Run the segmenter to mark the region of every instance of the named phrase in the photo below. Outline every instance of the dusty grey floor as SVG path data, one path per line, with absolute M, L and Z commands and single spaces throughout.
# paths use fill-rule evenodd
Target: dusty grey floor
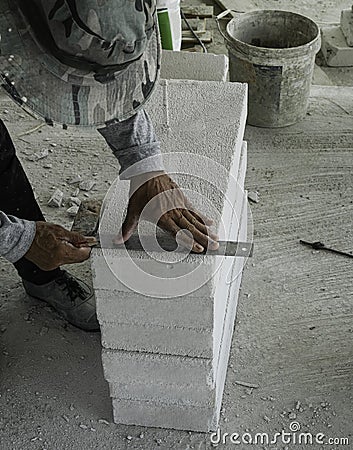
M 350 438 L 350 445 L 317 445 L 309 446 L 286 444 L 260 445 L 236 445 L 229 442 L 221 448 L 251 448 L 271 450 L 315 448 L 336 449 L 353 448 L 353 392 L 352 260 L 307 249 L 298 244 L 298 239 L 320 240 L 344 250 L 352 251 L 353 185 L 353 88 L 314 88 L 306 121 L 282 130 L 267 130 L 248 127 L 249 157 L 247 188 L 259 190 L 260 202 L 252 207 L 255 227 L 255 254 L 245 272 L 226 385 L 220 429 L 222 433 L 268 433 L 270 437 L 284 428 L 287 432 L 290 423 L 298 422 L 302 430 L 338 438 Z M 81 332 L 66 324 L 46 306 L 25 296 L 19 279 L 10 264 L 0 262 L 0 449 L 58 450 L 65 449 L 196 449 L 211 448 L 210 435 L 113 425 L 108 389 L 102 375 L 99 335 Z M 66 181 L 74 174 L 96 179 L 97 183 L 89 197 L 102 196 L 117 173 L 117 164 L 96 132 L 44 127 L 23 137 L 18 136 L 40 124 L 26 115 L 6 98 L 0 96 L 0 115 L 12 133 L 21 159 L 32 181 L 41 203 L 45 205 L 54 187 L 62 187 L 67 198 L 74 189 Z M 56 210 L 42 206 L 48 219 L 68 225 L 70 221 L 64 209 Z M 53 150 L 46 159 L 36 162 L 28 161 L 27 156 L 44 148 Z M 85 264 L 72 269 L 78 274 L 90 280 L 89 266 Z M 253 388 L 241 386 L 238 382 L 251 384 Z

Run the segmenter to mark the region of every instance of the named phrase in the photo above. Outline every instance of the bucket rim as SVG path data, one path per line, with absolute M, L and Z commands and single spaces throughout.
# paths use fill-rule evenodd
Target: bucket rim
M 316 43 L 318 48 L 314 51 L 319 51 L 321 44 L 321 34 L 320 27 L 314 20 L 307 16 L 301 14 L 286 10 L 270 9 L 260 9 L 251 11 L 239 13 L 239 16 L 235 17 L 228 22 L 226 29 L 228 43 L 235 43 L 242 46 L 250 47 L 254 50 L 270 52 L 275 55 L 275 54 L 280 55 L 278 54 L 288 55 L 288 53 L 300 51 L 311 47 Z M 230 26 L 238 22 L 245 16 L 257 15 L 257 16 L 265 14 L 269 15 L 269 13 L 272 14 L 274 13 L 291 15 L 292 16 L 296 16 L 309 22 L 315 27 L 316 31 L 316 36 L 310 41 L 304 44 L 287 48 L 265 47 L 257 46 L 243 41 L 238 39 L 231 35 L 229 31 Z

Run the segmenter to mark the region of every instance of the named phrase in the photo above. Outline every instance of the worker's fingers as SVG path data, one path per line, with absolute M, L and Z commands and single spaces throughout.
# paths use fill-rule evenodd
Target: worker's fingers
M 171 234 L 176 237 L 178 242 L 185 246 L 185 248 L 190 249 L 196 253 L 201 253 L 204 251 L 204 247 L 194 240 L 185 230 L 181 229 L 175 221 L 170 217 L 162 217 L 158 225 L 163 229 Z
M 187 210 L 183 210 L 183 216 L 193 225 L 202 233 L 209 236 L 209 237 L 215 241 L 218 241 L 219 237 L 215 233 L 211 232 L 207 226 L 204 223 L 201 218 L 197 219 L 191 212 Z
M 59 238 L 70 243 L 76 247 L 79 247 L 86 243 L 92 242 L 96 239 L 93 237 L 86 237 L 80 234 L 81 233 L 73 232 L 69 231 L 61 227 L 61 229 L 59 233 Z
M 214 222 L 214 221 L 203 214 L 199 211 L 194 208 L 191 202 L 187 199 L 185 199 L 185 205 L 189 211 L 198 221 L 202 223 L 202 222 L 207 226 L 211 226 Z
M 128 210 L 127 215 L 121 229 L 118 234 L 116 238 L 114 239 L 114 243 L 118 245 L 122 244 L 128 240 L 131 236 L 135 230 L 138 224 L 139 217 Z
M 72 244 L 73 245 L 78 248 L 87 247 L 91 247 L 96 246 L 98 242 L 96 238 L 92 236 L 83 236 L 79 239 L 77 238 L 73 239 L 70 237 L 61 238 L 61 240 L 65 241 Z
M 85 241 L 78 245 L 78 247 L 92 247 L 98 244 L 98 242 L 96 238 L 92 236 L 86 236 L 84 237 Z
M 211 250 L 216 250 L 219 246 L 218 242 L 215 241 L 209 237 L 207 232 L 205 233 L 202 232 L 186 219 L 184 215 L 176 221 L 177 224 L 181 229 L 185 229 L 189 231 L 192 235 L 195 241 L 200 244 L 203 248 L 203 249 L 208 248 Z

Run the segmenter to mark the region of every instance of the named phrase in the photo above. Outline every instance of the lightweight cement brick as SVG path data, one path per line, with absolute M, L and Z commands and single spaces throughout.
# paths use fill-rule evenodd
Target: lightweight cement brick
M 182 188 L 189 188 L 187 195 L 196 207 L 212 206 L 214 211 L 204 211 L 215 218 L 218 227 L 221 222 L 221 214 L 226 217 L 231 209 L 231 203 L 226 202 L 224 194 L 228 187 L 228 172 L 233 171 L 236 177 L 239 165 L 246 114 L 246 86 L 235 83 L 227 83 L 174 81 L 161 85 L 155 96 L 156 108 L 150 111 L 152 116 L 155 111 L 163 111 L 160 122 L 165 125 L 159 134 L 164 151 L 181 152 L 167 167 L 177 182 L 183 180 L 190 169 L 194 176 L 187 176 L 180 184 Z M 165 262 L 158 262 L 159 254 L 148 255 L 144 252 L 133 252 L 133 259 L 127 258 L 125 252 L 114 250 L 106 251 L 92 250 L 92 261 L 95 289 L 115 290 L 129 292 L 130 289 L 152 296 L 172 296 L 185 295 L 185 286 L 191 286 L 190 295 L 214 295 L 214 281 L 212 277 L 222 263 L 222 257 L 205 256 L 200 266 L 200 258 L 190 254 L 182 263 L 175 264 L 178 255 L 168 253 Z M 128 198 L 128 184 L 120 182 L 107 204 L 101 228 L 102 234 L 112 234 L 117 232 L 118 223 L 122 221 Z M 200 183 L 200 178 L 207 181 L 211 172 L 213 179 L 218 180 L 218 191 L 208 182 Z M 151 224 L 143 223 L 138 233 L 142 234 L 151 234 Z M 194 153 L 195 157 L 184 157 L 186 148 Z M 183 283 L 174 280 L 184 275 Z M 229 95 L 233 98 L 231 103 L 224 99 Z M 204 199 L 210 199 L 209 205 L 204 205 Z M 111 266 L 113 271 L 107 270 L 107 264 Z M 222 116 L 217 115 L 222 107 Z M 237 192 L 230 191 L 234 197 Z M 225 229 L 230 226 L 226 222 Z M 194 144 L 195 136 L 198 142 Z M 205 160 L 205 155 L 211 159 Z M 196 200 L 192 197 L 195 192 Z M 146 278 L 145 273 L 151 274 Z M 223 166 L 216 166 L 217 162 Z M 112 271 L 118 275 L 114 277 Z M 188 277 L 192 270 L 192 277 Z M 208 104 L 211 98 L 212 104 Z
M 140 292 L 144 292 L 142 288 L 146 286 L 143 280 L 136 279 L 136 269 L 135 265 L 157 277 L 166 279 L 162 283 L 168 284 L 169 279 L 179 277 L 200 266 L 200 256 L 191 255 L 182 262 L 175 264 L 168 264 L 152 261 L 150 257 L 142 252 L 135 252 L 131 255 L 134 259 L 133 263 L 124 260 L 125 254 L 120 258 L 121 253 L 115 250 L 105 251 L 104 255 L 100 249 L 94 249 L 91 258 L 94 277 L 94 286 L 96 290 L 130 292 L 130 289 L 119 280 L 130 275 L 129 286 L 133 286 L 140 281 Z M 244 183 L 246 168 L 246 143 L 243 143 L 241 157 L 234 164 L 233 171 L 239 171 L 230 180 L 226 198 L 233 198 L 234 206 L 228 208 L 230 212 L 223 221 L 227 223 L 237 222 L 241 209 L 242 187 Z M 220 275 L 223 264 L 220 257 L 206 256 L 203 261 L 203 272 L 198 271 L 197 275 L 199 279 L 198 285 L 200 288 L 189 294 L 192 296 L 198 296 L 213 297 L 214 289 Z M 175 296 L 184 294 L 184 284 L 179 284 L 172 291 Z M 230 235 L 230 224 L 227 229 L 219 233 L 221 239 L 232 239 Z M 113 224 L 115 215 L 122 203 L 116 202 L 115 206 L 110 208 L 113 212 L 110 220 Z M 154 285 L 154 279 L 151 288 L 154 295 L 158 297 L 160 285 Z M 125 192 L 127 196 L 128 185 L 118 185 L 119 194 L 124 196 L 123 187 L 125 187 Z M 145 234 L 153 234 L 153 230 L 147 232 L 149 224 L 145 224 L 146 228 Z M 107 233 L 112 232 L 108 225 Z M 133 265 L 130 271 L 127 265 Z M 209 275 L 215 273 L 214 279 Z M 108 316 L 113 313 L 110 309 Z M 182 289 L 179 294 L 177 288 Z M 161 255 L 152 255 L 157 258 Z
M 171 404 L 177 400 L 179 404 L 182 404 L 205 407 L 214 406 L 215 402 L 215 387 L 211 387 L 206 385 L 196 385 L 191 379 L 188 384 L 177 383 L 157 383 L 152 380 L 143 382 L 109 382 L 110 397 L 126 400 L 157 401 L 163 401 Z
M 157 135 L 161 142 L 162 153 L 174 152 L 189 153 L 202 158 L 181 158 L 175 166 L 176 171 L 191 171 L 202 179 L 213 181 L 217 170 L 215 163 L 221 164 L 229 173 L 233 161 L 240 158 L 247 113 L 247 85 L 238 83 L 203 81 L 205 82 L 192 81 L 162 80 L 152 99 L 146 106 L 146 110 L 149 114 L 154 124 Z M 224 193 L 229 179 L 219 180 Z M 204 163 L 200 166 L 203 157 L 211 158 L 211 164 Z
M 148 324 L 152 326 L 162 326 L 169 327 L 174 326 L 200 329 L 209 328 L 213 325 L 213 298 L 211 307 L 209 304 L 210 298 L 206 297 L 178 297 L 171 300 L 162 298 L 145 297 L 141 294 L 102 290 L 96 290 L 97 313 L 100 323 L 117 323 L 119 322 L 129 324 Z
M 117 322 L 112 323 L 110 318 L 108 322 L 100 320 L 102 337 L 102 343 L 105 348 L 133 351 L 140 351 L 156 353 L 209 358 L 215 357 L 218 355 L 228 295 L 229 285 L 227 285 L 227 280 L 230 275 L 234 261 L 232 257 L 226 257 L 224 263 L 222 273 L 217 283 L 214 298 L 210 298 L 207 302 L 209 309 L 213 308 L 213 321 L 209 323 L 209 329 L 199 329 L 194 326 L 191 328 L 183 326 L 183 327 L 173 325 L 168 327 L 152 325 L 145 322 L 139 324 L 133 323 L 123 323 L 120 318 Z M 234 232 L 233 239 L 237 241 L 239 234 L 238 218 L 234 223 Z M 97 296 L 97 310 L 104 309 L 105 299 Z M 174 303 L 174 299 L 170 300 L 168 299 L 163 302 Z M 155 311 L 157 315 L 159 311 Z
M 156 382 L 154 378 L 147 373 L 144 381 L 137 381 L 131 378 L 128 382 L 119 376 L 109 383 L 111 396 L 116 398 L 149 401 L 161 401 L 169 403 L 177 402 L 203 407 L 213 405 L 218 413 L 215 417 L 219 416 L 220 405 L 222 397 L 228 363 L 229 354 L 237 305 L 242 274 L 242 270 L 244 262 L 242 258 L 235 259 L 230 280 L 234 279 L 227 300 L 227 307 L 218 359 L 213 361 L 214 366 L 216 363 L 215 372 L 215 379 L 213 384 L 207 385 L 196 382 L 191 378 L 186 382 L 181 382 L 173 383 L 166 379 L 162 382 Z M 244 201 L 243 210 L 243 217 L 240 238 L 246 239 L 247 229 L 247 202 Z
M 206 408 L 182 405 L 170 404 L 159 402 L 145 401 L 147 402 L 129 400 L 113 399 L 113 404 L 114 422 L 129 425 L 140 425 L 150 427 L 154 427 L 175 429 L 202 432 L 214 431 L 216 428 L 216 421 L 213 417 L 213 407 Z
M 223 106 L 230 100 L 224 88 L 229 89 L 228 83 L 223 83 L 219 98 L 210 99 L 210 92 L 215 92 L 216 85 L 209 82 L 204 83 L 205 90 L 196 82 L 188 82 L 182 86 L 176 82 L 162 83 L 154 99 L 163 107 L 153 109 L 157 125 L 163 133 L 158 133 L 164 149 L 184 152 L 173 160 L 165 155 L 167 169 L 185 190 L 183 180 L 187 180 L 186 187 L 202 194 L 204 199 L 211 200 L 204 211 L 207 215 L 216 209 L 216 222 L 219 226 L 221 214 L 224 218 L 229 211 L 224 198 L 224 193 L 229 188 L 228 172 L 239 166 L 240 152 L 245 123 L 246 109 L 244 105 L 247 101 L 244 95 L 244 86 L 239 86 L 231 99 L 234 108 L 230 127 L 224 122 L 229 115 Z M 148 353 L 104 350 L 102 358 L 105 374 L 108 381 L 120 383 L 128 378 L 134 383 L 141 384 L 151 379 L 155 384 L 189 384 L 191 379 L 195 386 L 202 386 L 215 390 L 221 361 L 215 351 L 212 358 L 198 358 L 152 354 Z M 159 277 L 167 273 L 165 269 L 168 268 L 174 278 L 180 274 L 181 269 L 189 271 L 199 262 L 199 256 L 190 255 L 180 264 L 176 264 L 175 255 L 169 254 L 169 259 L 159 264 L 149 261 L 145 252 L 134 252 L 133 258 L 142 268 Z M 117 222 L 116 217 L 117 209 L 123 210 L 127 202 L 127 198 L 116 195 L 114 200 L 119 199 L 113 208 L 107 208 L 109 216 L 107 232 L 116 233 Z M 199 274 L 199 281 L 208 281 L 219 256 L 205 256 L 202 260 L 202 269 Z M 202 429 L 210 429 L 214 416 L 210 417 L 211 412 L 219 410 L 222 387 L 217 389 L 216 402 L 202 419 Z M 115 263 L 124 262 L 116 249 L 105 253 L 105 259 Z M 216 286 L 211 282 L 209 286 L 196 289 L 192 292 L 213 294 Z M 210 188 L 208 174 L 212 174 L 211 180 L 218 181 L 219 193 Z M 187 292 L 173 289 L 173 296 L 191 294 L 190 285 Z M 159 285 L 155 295 L 163 296 L 164 290 Z M 178 104 L 183 106 L 172 113 L 171 105 Z M 180 410 L 174 412 L 171 422 L 175 423 Z M 185 157 L 185 147 L 196 156 Z M 187 102 L 196 92 L 198 101 Z M 223 345 L 222 333 L 217 332 L 218 338 Z M 206 116 L 212 110 L 212 115 L 209 121 L 205 120 Z M 222 171 L 214 162 L 221 164 L 226 168 Z M 97 268 L 104 258 L 97 258 Z M 190 197 L 198 208 L 197 198 Z M 144 292 L 146 284 L 142 283 L 141 292 Z M 231 222 L 227 218 L 226 232 Z M 200 178 L 207 181 L 200 184 Z M 119 185 L 119 195 L 123 191 Z M 229 321 L 227 312 L 225 322 Z M 205 161 L 205 155 L 211 159 Z M 197 277 L 193 273 L 193 282 Z M 141 407 L 137 398 L 137 407 Z M 190 173 L 185 178 L 184 173 Z M 109 290 L 114 290 L 110 284 Z M 227 258 L 221 257 L 222 262 Z
M 127 258 L 119 257 L 116 251 L 109 249 L 101 250 L 96 248 L 92 254 L 92 266 L 94 277 L 94 290 L 119 291 L 127 293 L 134 292 L 140 293 L 145 292 L 147 297 L 164 297 L 170 301 L 176 297 L 187 295 L 191 297 L 199 297 L 204 296 L 210 298 L 214 295 L 215 285 L 213 278 L 215 273 L 219 270 L 224 261 L 224 256 L 188 256 L 181 262 L 160 262 L 155 260 L 159 255 L 151 255 L 151 259 L 146 258 L 139 258 L 137 254 Z M 188 277 L 187 281 L 182 280 L 183 276 Z M 137 250 L 132 253 L 139 253 Z
M 236 168 L 234 175 L 237 176 L 237 169 L 240 157 L 247 112 L 247 85 L 238 83 L 230 83 L 164 80 L 158 86 L 152 100 L 147 104 L 146 108 L 153 122 L 160 141 L 167 169 L 176 176 L 182 173 L 191 173 L 196 177 L 195 186 L 202 188 L 199 181 L 206 180 L 217 182 L 222 192 L 226 192 L 228 181 L 227 174 L 231 171 L 232 167 Z M 119 187 L 124 189 L 119 198 L 123 210 L 126 205 L 128 189 L 120 182 Z M 217 164 L 224 167 L 223 173 L 218 169 Z M 186 152 L 192 155 L 185 158 Z M 188 181 L 192 184 L 191 175 Z M 172 153 L 172 158 L 166 155 Z
M 101 323 L 102 345 L 106 348 L 157 353 L 164 354 L 179 355 L 201 357 L 212 357 L 213 353 L 213 329 L 206 329 L 198 330 L 185 328 L 152 326 L 148 326 L 117 323 Z
M 237 277 L 230 295 L 229 307 L 227 317 L 220 358 L 223 360 L 219 367 L 215 388 L 201 390 L 198 384 L 187 388 L 184 386 L 153 384 L 148 391 L 146 384 L 132 385 L 125 386 L 123 390 L 119 384 L 110 384 L 111 395 L 120 397 L 113 399 L 113 410 L 115 423 L 187 430 L 205 432 L 216 430 L 218 426 L 230 348 L 237 301 L 241 277 Z M 141 399 L 121 397 L 138 394 Z M 153 398 L 145 398 L 152 394 Z
M 199 406 L 203 407 L 217 405 L 217 399 L 222 398 L 222 393 L 220 385 L 224 384 L 227 368 L 228 356 L 233 328 L 234 318 L 241 279 L 241 276 L 236 279 L 229 296 L 227 316 L 225 323 L 225 328 L 222 337 L 222 345 L 215 383 L 213 387 L 208 385 L 196 383 L 191 379 L 186 383 L 158 383 L 153 379 L 150 378 L 140 382 L 123 380 L 109 382 L 110 392 L 110 397 L 128 400 L 154 401 L 159 400 L 170 403 L 176 402 L 180 404 Z M 237 266 L 234 270 L 235 273 L 242 268 L 239 260 Z
M 200 180 L 216 180 L 222 192 L 226 191 L 228 183 L 227 173 L 235 168 L 235 177 L 240 157 L 247 112 L 247 85 L 238 83 L 231 83 L 164 80 L 157 87 L 153 97 L 146 107 L 153 122 L 159 139 L 167 168 L 171 173 L 176 172 L 175 176 L 179 176 L 183 173 L 192 173 L 196 178 L 195 186 L 201 189 Z M 119 184 L 118 206 L 120 210 L 124 211 L 128 198 L 128 182 Z M 221 174 L 217 164 L 223 166 L 224 170 Z M 117 213 L 115 214 L 114 231 L 116 226 Z M 185 152 L 194 155 L 185 157 Z M 171 152 L 173 158 L 167 157 Z M 221 202 L 223 207 L 223 198 Z
M 348 10 L 343 10 L 341 14 L 341 29 L 344 36 L 348 45 L 348 46 L 353 47 L 353 10 L 351 9 L 346 9 Z
M 226 81 L 228 73 L 228 58 L 224 55 L 220 55 L 199 53 L 183 52 L 163 50 L 162 54 L 161 69 L 161 78 L 166 79 L 183 79 L 205 81 Z
M 353 66 L 353 47 L 349 47 L 345 37 L 342 31 L 340 26 L 330 26 L 322 28 L 322 47 L 321 49 L 325 59 L 328 66 L 336 67 L 340 67 Z
M 176 297 L 171 301 L 161 298 L 148 297 L 135 293 L 97 289 L 96 292 L 98 320 L 102 323 L 112 323 L 137 324 L 168 327 L 173 326 L 200 329 L 209 328 L 213 328 L 214 318 L 214 312 L 213 297 L 196 297 L 192 298 L 186 297 Z M 244 186 L 245 172 L 247 160 L 246 155 L 246 147 L 244 145 L 240 164 L 238 182 L 240 186 Z M 101 279 L 107 274 L 102 270 L 99 274 Z M 239 203 L 241 198 L 237 198 L 235 202 Z M 109 278 L 111 276 L 109 269 L 108 271 Z
M 197 385 L 208 386 L 213 387 L 215 380 L 214 372 L 211 359 L 185 357 L 138 352 L 129 352 L 117 350 L 107 350 L 103 349 L 102 356 L 103 366 L 105 377 L 108 382 L 120 382 L 126 379 L 139 383 L 151 380 L 155 383 L 189 384 L 191 379 Z
M 218 368 L 217 377 L 214 387 L 207 386 L 201 389 L 199 384 L 183 386 L 151 383 L 149 387 L 143 383 L 124 385 L 110 382 L 110 391 L 113 398 L 113 411 L 115 423 L 187 430 L 205 432 L 214 431 L 218 428 L 228 362 L 239 290 L 242 276 L 238 276 L 233 284 L 229 298 L 227 314 L 220 355 L 221 363 Z M 235 266 L 233 275 L 236 275 L 238 270 Z M 134 398 L 123 398 L 130 395 Z

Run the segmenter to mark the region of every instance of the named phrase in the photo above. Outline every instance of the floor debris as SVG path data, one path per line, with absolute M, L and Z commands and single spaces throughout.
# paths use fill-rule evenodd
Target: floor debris
M 83 180 L 85 181 L 81 181 L 79 185 L 79 189 L 80 189 L 84 191 L 89 191 L 93 188 L 96 183 L 95 181 L 91 180 Z
M 28 155 L 27 158 L 28 160 L 34 162 L 45 158 L 49 156 L 49 151 L 48 149 L 44 149 L 40 151 L 32 154 L 33 155 Z
M 259 197 L 259 193 L 256 191 L 251 191 L 249 192 L 248 193 L 248 197 L 249 201 L 253 202 L 254 203 L 259 203 L 260 199 Z
M 74 205 L 70 207 L 66 210 L 69 216 L 71 217 L 75 217 L 77 215 L 79 208 L 79 206 L 78 205 Z
M 57 208 L 61 207 L 63 200 L 63 196 L 64 196 L 63 192 L 59 189 L 56 189 L 55 191 L 49 200 L 47 204 L 48 206 L 53 207 L 57 207 Z
M 254 389 L 258 389 L 259 387 L 259 385 L 255 384 L 248 383 L 243 381 L 234 381 L 235 384 L 245 387 Z

